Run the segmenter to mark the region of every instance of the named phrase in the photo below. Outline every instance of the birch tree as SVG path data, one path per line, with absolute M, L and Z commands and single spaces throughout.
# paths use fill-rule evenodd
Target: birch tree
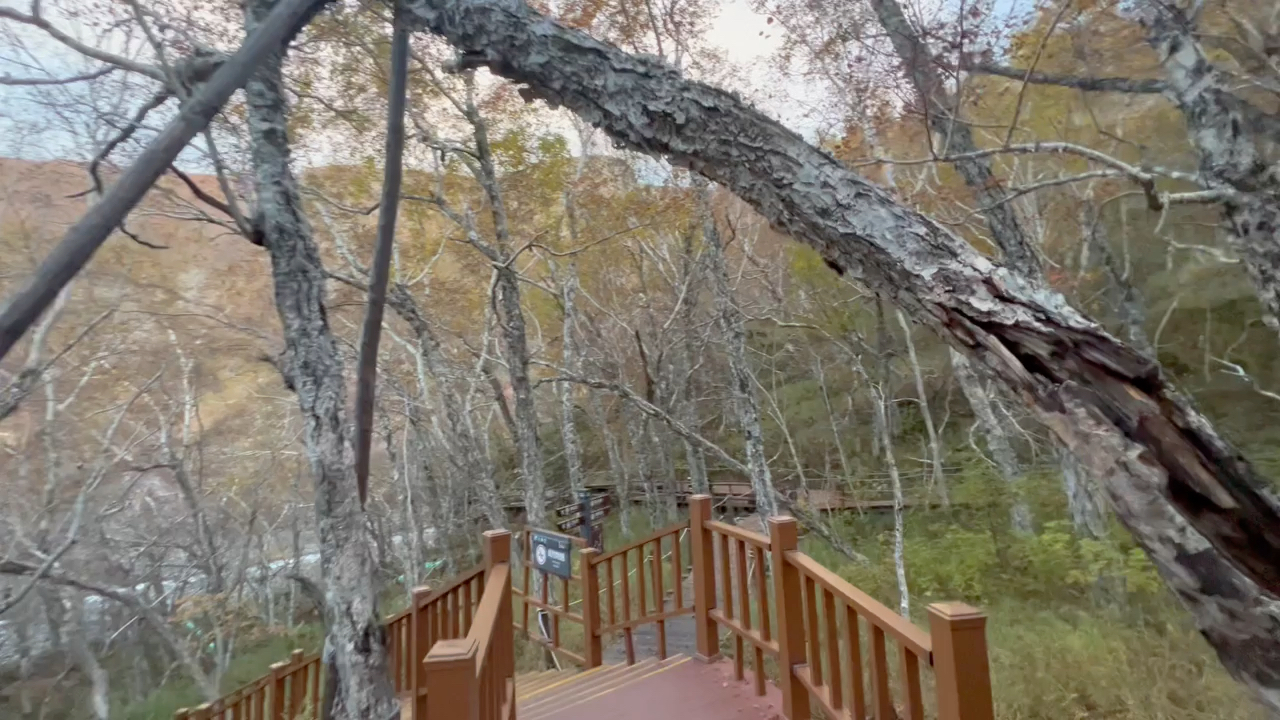
M 892 201 L 884 192 L 731 95 L 680 77 L 657 61 L 634 57 L 548 21 L 526 6 L 484 1 L 422 2 L 408 6 L 423 25 L 451 40 L 468 60 L 528 86 L 527 95 L 568 107 L 624 144 L 687 165 L 735 192 L 781 229 L 818 250 L 836 269 L 856 274 L 954 346 L 975 358 L 982 369 L 1022 396 L 1030 407 L 1104 484 L 1117 514 L 1192 614 L 1230 672 L 1275 708 L 1276 688 L 1264 661 L 1277 640 L 1268 629 L 1272 593 L 1279 592 L 1268 557 L 1277 540 L 1269 531 L 1277 512 L 1255 472 L 1146 358 L 1105 333 L 1056 294 L 983 257 L 947 229 Z M 780 180 L 800 174 L 808 179 L 799 185 Z

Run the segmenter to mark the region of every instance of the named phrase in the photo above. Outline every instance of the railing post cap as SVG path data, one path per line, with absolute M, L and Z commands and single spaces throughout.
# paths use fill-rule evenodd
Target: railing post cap
M 509 536 L 512 534 L 510 530 L 506 529 L 493 529 L 484 531 L 483 534 L 485 537 L 494 538 L 504 536 Z
M 273 676 L 282 674 L 285 669 L 289 667 L 290 663 L 289 661 L 283 661 L 271 664 L 269 668 Z
M 453 663 L 465 660 L 471 660 L 477 645 L 475 638 L 462 638 L 458 639 L 438 640 L 432 647 L 424 660 L 428 663 Z
M 432 593 L 431 587 L 424 585 L 414 587 L 411 591 L 411 595 L 415 602 L 420 602 Z
M 593 557 L 602 553 L 599 550 L 593 547 L 581 547 L 578 551 L 581 556 Z
M 929 604 L 928 609 L 929 613 L 939 619 L 948 623 L 954 627 L 984 627 L 988 616 L 984 612 L 965 603 L 959 602 L 940 602 Z
M 298 662 L 303 658 L 304 652 L 302 649 L 298 648 L 291 651 L 290 656 L 290 662 Z
M 690 496 L 690 501 L 710 501 L 713 497 L 707 494 L 699 493 Z

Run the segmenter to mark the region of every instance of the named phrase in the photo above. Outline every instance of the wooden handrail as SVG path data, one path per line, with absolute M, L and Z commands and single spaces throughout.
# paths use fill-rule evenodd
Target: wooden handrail
M 474 638 L 478 649 L 477 668 L 484 663 L 489 654 L 496 633 L 499 613 L 503 602 L 508 602 L 506 584 L 510 577 L 510 565 L 502 564 L 495 567 L 486 579 L 485 590 L 475 616 L 469 638 Z
M 425 717 L 417 720 L 510 720 L 514 711 L 514 647 L 513 643 L 511 569 L 509 561 L 511 536 L 507 531 L 486 531 L 486 553 L 485 584 L 468 633 L 462 638 L 439 641 L 433 645 L 422 662 L 426 677 Z
M 680 532 L 689 526 L 689 521 L 682 521 L 667 526 L 655 531 L 644 537 L 621 547 L 594 557 L 592 563 L 598 564 L 609 560 L 617 556 L 670 535 Z
M 552 613 L 551 638 L 532 638 L 581 666 L 596 667 L 602 662 L 602 640 L 615 631 L 624 636 L 628 664 L 635 662 L 632 631 L 642 624 L 656 625 L 659 654 L 666 657 L 666 622 L 684 615 L 694 615 L 698 657 L 707 661 L 719 655 L 721 628 L 730 640 L 735 676 L 743 680 L 749 662 L 758 695 L 766 692 L 766 659 L 781 691 L 783 716 L 789 720 L 808 720 L 812 710 L 833 717 L 881 720 L 924 720 L 926 688 L 936 694 L 937 720 L 993 720 L 984 613 L 962 604 L 930 604 L 928 633 L 799 550 L 798 524 L 792 517 L 770 518 L 768 536 L 711 519 L 712 499 L 706 495 L 689 497 L 690 520 L 666 526 L 605 555 L 587 547 L 579 549 L 579 575 L 556 579 L 561 595 L 549 603 L 546 581 L 535 599 L 516 587 L 510 532 L 486 532 L 485 563 L 438 589 L 415 588 L 409 608 L 388 618 L 388 652 L 395 691 L 408 697 L 409 720 L 515 720 L 514 630 L 527 626 L 529 609 L 540 608 Z M 322 694 L 322 658 L 295 651 L 288 662 L 273 664 L 270 673 L 207 705 L 179 711 L 175 720 L 222 720 L 226 715 L 257 720 L 302 720 L 316 715 Z M 561 646 L 560 620 L 582 623 L 585 644 L 581 654 Z M 571 611 L 570 589 L 580 594 L 581 615 Z M 515 621 L 513 602 L 521 597 L 525 624 Z M 693 597 L 684 586 L 686 559 L 692 571 Z M 530 566 L 526 562 L 519 570 L 529 588 Z M 935 682 L 922 682 L 929 670 Z
M 717 521 L 704 522 L 704 527 L 712 531 L 746 543 L 767 551 L 770 547 L 770 540 L 768 536 L 757 533 L 729 524 Z
M 784 553 L 785 560 L 842 601 L 856 608 L 858 614 L 891 635 L 898 641 L 922 657 L 929 658 L 932 651 L 932 643 L 929 634 L 854 586 L 802 552 L 792 551 Z

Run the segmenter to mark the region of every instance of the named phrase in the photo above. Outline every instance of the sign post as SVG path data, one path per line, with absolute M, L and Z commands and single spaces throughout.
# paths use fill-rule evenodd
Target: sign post
M 581 537 L 585 540 L 588 547 L 603 551 L 603 535 L 602 528 L 595 525 L 594 521 L 592 503 L 592 494 L 588 491 L 579 491 L 578 498 L 579 524 Z
M 607 494 L 593 494 L 590 490 L 579 492 L 574 503 L 555 509 L 556 516 L 563 519 L 556 521 L 556 527 L 563 532 L 578 530 L 578 534 L 585 540 L 587 546 L 603 552 L 604 542 L 602 522 L 612 511 L 612 500 Z

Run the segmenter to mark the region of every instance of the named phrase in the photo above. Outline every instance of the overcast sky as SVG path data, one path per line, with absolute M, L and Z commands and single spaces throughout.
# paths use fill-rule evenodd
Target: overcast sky
M 708 41 L 725 50 L 730 62 L 736 66 L 732 77 L 742 79 L 735 88 L 759 105 L 761 109 L 806 135 L 812 135 L 816 126 L 805 117 L 816 102 L 817 90 L 790 83 L 781 86 L 770 74 L 769 55 L 777 49 L 779 41 L 763 15 L 752 12 L 745 0 L 723 0 L 722 9 L 709 31 Z M 67 156 L 75 151 L 70 133 L 53 129 L 65 126 L 68 112 L 60 120 L 27 101 L 29 90 L 0 85 L 0 155 L 45 159 Z M 49 72 L 81 73 L 87 65 L 74 54 L 34 29 L 20 28 L 20 38 Z M 40 75 L 29 66 L 29 59 L 7 49 L 1 53 L 0 74 L 19 76 Z M 82 34 L 73 22 L 50 14 L 60 28 L 88 43 L 93 39 Z M 29 6 L 28 0 L 0 0 L 0 6 L 10 6 L 25 12 Z M 767 94 L 757 91 L 767 86 L 773 91 Z M 309 161 L 323 163 L 326 159 L 315 157 Z

